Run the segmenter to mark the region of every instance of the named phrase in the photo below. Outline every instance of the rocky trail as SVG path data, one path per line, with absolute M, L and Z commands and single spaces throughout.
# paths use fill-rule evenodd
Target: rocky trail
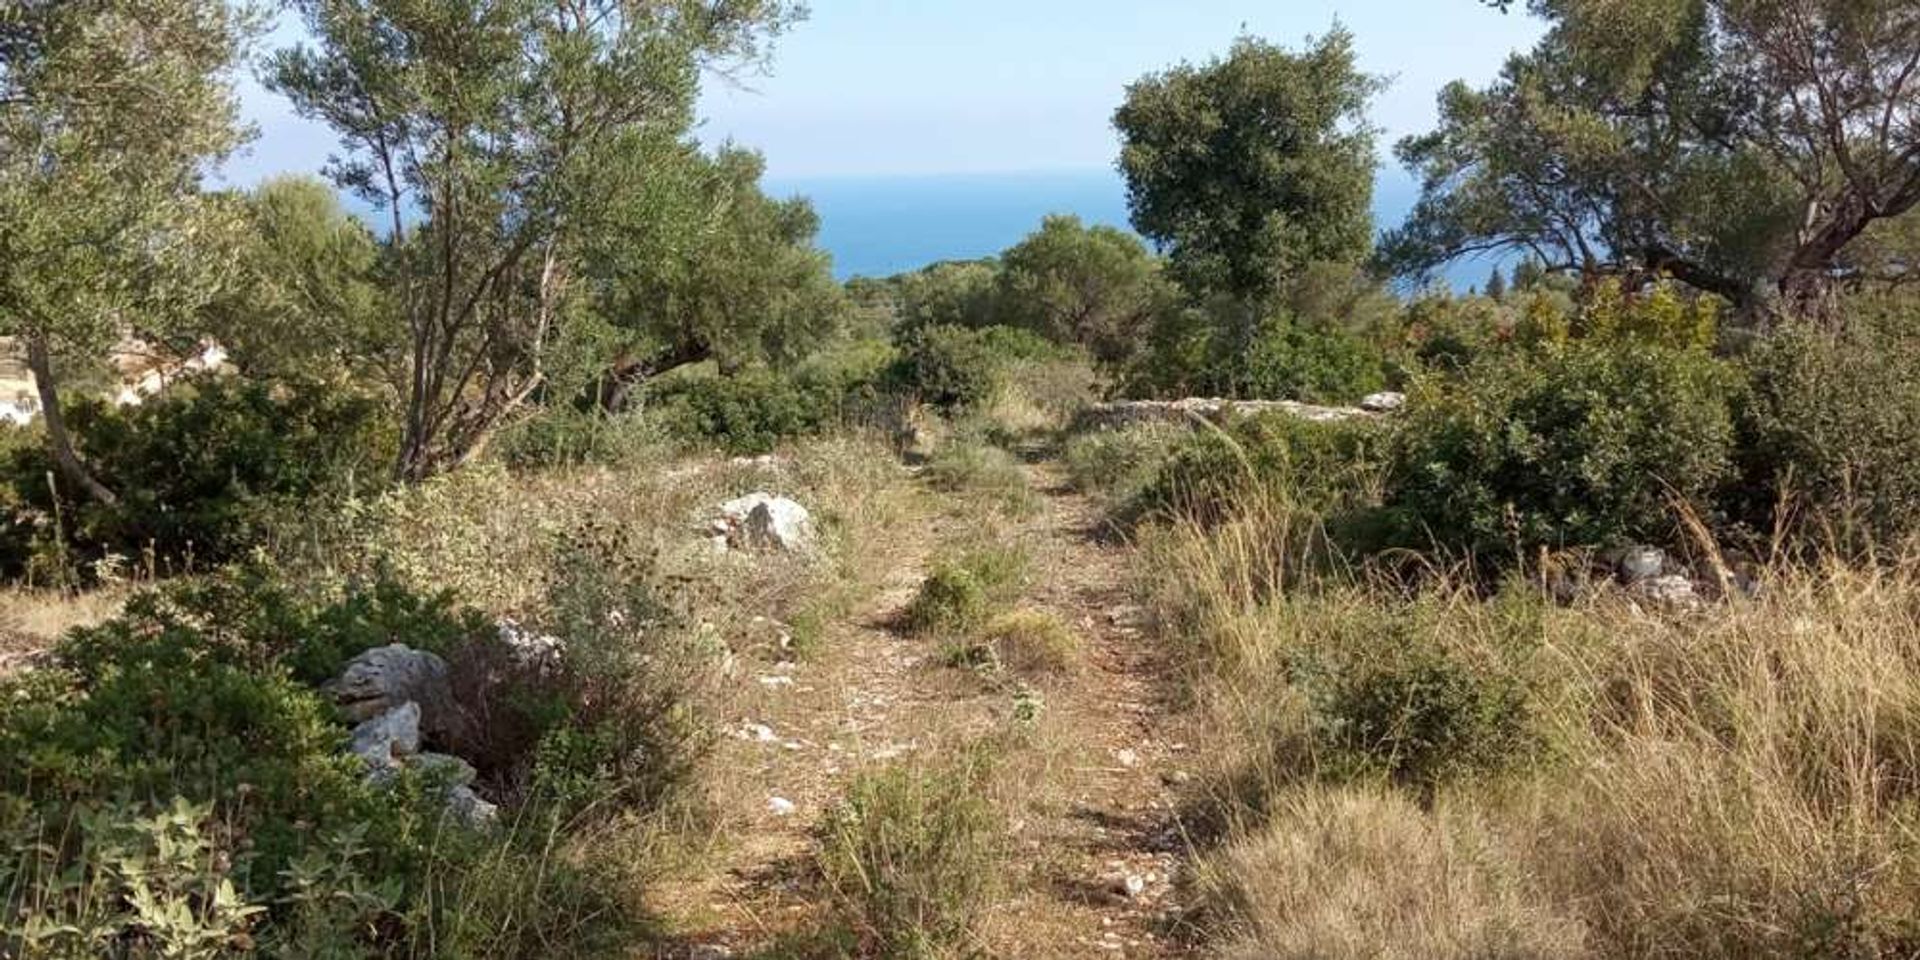
M 1181 740 L 1166 664 L 1127 588 L 1132 548 L 1101 538 L 1098 509 L 1068 485 L 1057 464 L 1041 460 L 1024 468 L 1039 505 L 1011 522 L 1031 554 L 1030 578 L 1019 606 L 1051 614 L 1073 629 L 1083 646 L 1083 668 L 1041 687 L 1044 706 L 1034 737 L 1009 759 L 1019 778 L 1007 804 L 1012 846 L 1004 895 L 986 920 L 981 946 L 989 957 L 1180 957 L 1176 881 L 1185 847 L 1175 813 L 1188 745 Z M 1004 688 L 944 662 L 937 642 L 907 635 L 897 623 L 943 543 L 977 523 L 960 505 L 929 492 L 890 545 L 889 576 L 869 602 L 829 627 L 817 654 L 796 664 L 754 664 L 717 759 L 725 821 L 715 855 L 657 890 L 655 906 L 679 937 L 663 958 L 753 957 L 821 915 L 821 895 L 810 873 L 815 830 L 859 771 L 922 751 L 937 751 L 1007 727 L 1014 703 Z

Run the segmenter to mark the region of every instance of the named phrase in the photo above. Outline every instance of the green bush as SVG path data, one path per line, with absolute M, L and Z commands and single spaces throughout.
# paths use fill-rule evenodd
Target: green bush
M 598 409 L 582 410 L 567 404 L 542 409 L 504 431 L 494 447 L 500 459 L 511 467 L 522 470 L 589 464 L 620 466 L 648 462 L 663 445 L 663 432 L 652 418 L 631 414 L 608 414 Z
M 68 413 L 79 455 L 120 500 L 113 506 L 70 495 L 63 496 L 67 531 L 79 554 L 88 560 L 107 556 L 150 557 L 157 565 L 211 567 L 244 554 L 290 518 L 320 509 L 320 503 L 381 487 L 392 462 L 382 404 L 337 385 L 313 383 L 266 384 L 213 375 L 174 384 L 166 393 L 137 406 L 114 407 L 100 401 L 75 402 Z M 47 476 L 58 475 L 44 449 L 16 449 L 4 472 L 18 499 L 48 516 L 55 512 Z
M 1005 450 L 979 439 L 962 437 L 941 447 L 926 464 L 923 475 L 934 488 L 949 493 L 979 495 L 998 505 L 1008 515 L 1020 515 L 1033 511 L 1037 498 L 1017 460 Z
M 1064 459 L 1068 474 L 1077 490 L 1098 496 L 1109 505 L 1125 504 L 1134 500 L 1158 475 L 1166 462 L 1190 439 L 1191 428 L 1178 424 L 1147 423 L 1116 429 L 1101 429 L 1073 436 L 1065 446 Z
M 870 414 L 878 405 L 883 389 L 882 376 L 892 354 L 876 344 L 810 360 L 790 374 L 755 368 L 732 375 L 689 376 L 664 381 L 649 389 L 647 418 L 661 425 L 667 433 L 686 441 L 715 445 L 735 454 L 767 454 L 782 442 L 815 434 Z
M 1311 727 L 1326 773 L 1337 775 L 1385 774 L 1398 782 L 1429 790 L 1448 776 L 1502 766 L 1524 753 L 1532 743 L 1527 687 L 1513 676 L 1467 660 L 1420 638 L 1378 638 L 1379 645 L 1363 655 L 1340 657 L 1336 663 L 1315 662 L 1310 653 L 1298 683 L 1308 691 Z
M 1312 329 L 1283 318 L 1264 323 L 1244 349 L 1223 372 L 1221 392 L 1236 397 L 1295 400 L 1308 403 L 1350 404 L 1385 387 L 1381 354 L 1356 337 L 1340 331 Z
M 1224 427 L 1192 430 L 1124 509 L 1130 515 L 1172 514 L 1208 525 L 1224 519 L 1238 506 L 1258 496 L 1279 496 L 1292 506 L 1324 515 L 1349 507 L 1366 505 L 1377 492 L 1390 436 L 1385 426 L 1370 420 L 1317 422 L 1282 413 L 1239 417 Z
M 963 634 L 982 627 L 998 609 L 1016 595 L 1025 577 L 1027 560 L 1025 552 L 1015 547 L 994 547 L 974 550 L 956 559 L 937 562 L 904 614 L 905 625 L 912 632 L 926 634 Z
M 989 403 L 1000 388 L 1003 367 L 1008 357 L 995 352 L 994 336 L 984 331 L 949 325 L 936 325 L 913 330 L 906 335 L 892 373 L 892 381 L 896 388 L 934 406 L 945 409 L 980 408 Z M 1032 346 L 1028 339 L 1005 334 L 999 338 L 1014 341 L 1016 346 Z
M 609 672 L 593 636 L 567 648 L 561 677 L 592 676 L 591 682 L 491 687 L 504 696 L 488 708 L 541 710 L 550 724 L 511 764 L 486 756 L 482 784 L 490 795 L 519 801 L 500 832 L 468 832 L 445 816 L 437 786 L 414 774 L 382 787 L 368 782 L 361 761 L 345 752 L 346 730 L 312 685 L 360 650 L 394 641 L 446 653 L 458 666 L 486 650 L 499 665 L 508 646 L 491 624 L 440 599 L 415 597 L 390 584 L 309 596 L 251 570 L 137 595 L 118 619 L 73 633 L 60 645 L 55 666 L 0 681 L 0 836 L 9 853 L 0 863 L 0 947 L 33 935 L 48 955 L 213 956 L 221 949 L 187 950 L 187 944 L 300 956 L 521 955 L 589 947 L 623 923 L 605 888 L 553 852 L 556 825 L 578 826 L 576 796 L 553 796 L 545 778 L 589 769 L 594 799 L 616 795 L 621 810 L 660 799 L 659 780 L 678 776 L 688 755 L 666 737 L 634 735 L 636 729 L 658 730 L 662 715 L 686 730 L 696 727 L 682 702 L 637 716 L 638 697 L 611 695 L 637 671 Z M 455 753 L 495 736 L 485 710 L 472 712 L 462 742 L 428 745 Z M 649 656 L 656 676 L 673 675 L 654 647 L 634 646 L 633 658 Z M 622 605 L 650 626 L 659 622 L 638 605 Z M 586 633 L 582 622 L 564 614 L 559 621 Z M 555 756 L 588 740 L 576 757 Z M 470 708 L 472 687 L 455 691 Z
M 1728 367 L 1701 351 L 1614 340 L 1593 340 L 1535 351 L 1509 350 L 1485 355 L 1458 379 L 1432 380 L 1416 388 L 1399 430 L 1388 500 L 1434 545 L 1493 556 L 1551 548 L 1669 540 L 1675 529 L 1670 501 L 1675 498 L 1706 510 L 1730 471 L 1733 436 L 1731 405 L 1739 384 Z
M 975 955 L 978 950 L 975 929 L 1000 890 L 1006 846 L 1004 823 L 983 790 L 991 773 L 991 758 L 978 746 L 943 765 L 886 768 L 857 778 L 824 825 L 819 861 L 821 873 L 834 898 L 837 916 L 858 941 L 872 945 L 875 956 L 913 960 Z
M 1864 315 L 1841 334 L 1794 325 L 1762 341 L 1747 359 L 1752 389 L 1739 410 L 1741 478 L 1728 502 L 1733 514 L 1759 532 L 1772 533 L 1777 506 L 1793 507 L 1806 537 L 1854 551 L 1873 546 L 1896 548 L 1920 531 L 1920 337 L 1912 329 L 1910 316 L 1896 313 L 1883 317 Z

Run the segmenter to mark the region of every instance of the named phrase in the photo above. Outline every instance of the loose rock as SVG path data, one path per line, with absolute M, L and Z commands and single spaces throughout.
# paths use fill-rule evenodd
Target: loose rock
M 709 535 L 717 542 L 723 537 L 729 549 L 799 553 L 811 551 L 816 541 L 809 512 L 796 501 L 766 493 L 753 493 L 720 505 L 718 516 L 709 527 Z
M 351 735 L 349 751 L 362 758 L 374 771 L 391 768 L 403 759 L 418 752 L 421 745 L 421 712 L 417 703 L 408 701 L 356 726 Z
M 1362 399 L 1359 406 L 1361 410 L 1373 413 L 1388 413 L 1400 410 L 1405 406 L 1407 399 L 1403 393 L 1389 391 L 1372 394 Z
M 420 728 L 428 738 L 439 738 L 452 732 L 458 723 L 458 713 L 451 688 L 447 663 L 437 655 L 398 644 L 367 650 L 348 662 L 338 677 L 323 688 L 348 720 L 361 723 L 383 715 L 405 703 L 416 703 L 420 716 Z

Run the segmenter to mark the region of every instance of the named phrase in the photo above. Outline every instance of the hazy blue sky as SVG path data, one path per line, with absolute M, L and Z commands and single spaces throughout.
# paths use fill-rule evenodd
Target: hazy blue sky
M 824 177 L 1092 169 L 1111 166 L 1117 149 L 1108 121 L 1127 83 L 1154 69 L 1223 52 L 1242 30 L 1292 45 L 1326 30 L 1337 18 L 1356 34 L 1364 67 L 1394 79 L 1374 115 L 1391 140 L 1431 125 L 1434 93 L 1452 78 L 1487 79 L 1513 49 L 1530 44 L 1539 27 L 1523 16 L 1499 14 L 1469 0 L 814 0 L 812 17 L 780 43 L 771 75 L 751 79 L 751 90 L 709 87 L 700 137 L 710 143 L 729 138 L 767 153 L 772 179 L 786 181 Z M 336 145 L 328 131 L 295 118 L 284 102 L 249 82 L 244 93 L 246 112 L 262 133 L 248 155 L 234 159 L 226 172 L 232 181 L 246 184 L 275 171 L 316 171 Z M 284 44 L 299 34 L 285 27 L 273 39 Z

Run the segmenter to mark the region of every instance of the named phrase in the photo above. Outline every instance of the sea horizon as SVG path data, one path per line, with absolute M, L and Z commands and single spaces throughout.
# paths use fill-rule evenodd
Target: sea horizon
M 768 194 L 782 198 L 797 196 L 809 198 L 821 220 L 818 244 L 832 256 L 835 276 L 842 280 L 860 277 L 879 278 L 920 269 L 935 263 L 995 256 L 1036 230 L 1046 215 L 1075 214 L 1085 222 L 1131 230 L 1124 181 L 1116 169 L 1088 168 L 1023 171 L 770 177 L 764 182 Z M 1415 204 L 1419 190 L 1413 176 L 1396 167 L 1383 167 L 1376 181 L 1374 212 L 1378 231 L 1398 226 Z M 1443 270 L 1440 277 L 1457 291 L 1483 285 L 1495 260 L 1472 258 Z

